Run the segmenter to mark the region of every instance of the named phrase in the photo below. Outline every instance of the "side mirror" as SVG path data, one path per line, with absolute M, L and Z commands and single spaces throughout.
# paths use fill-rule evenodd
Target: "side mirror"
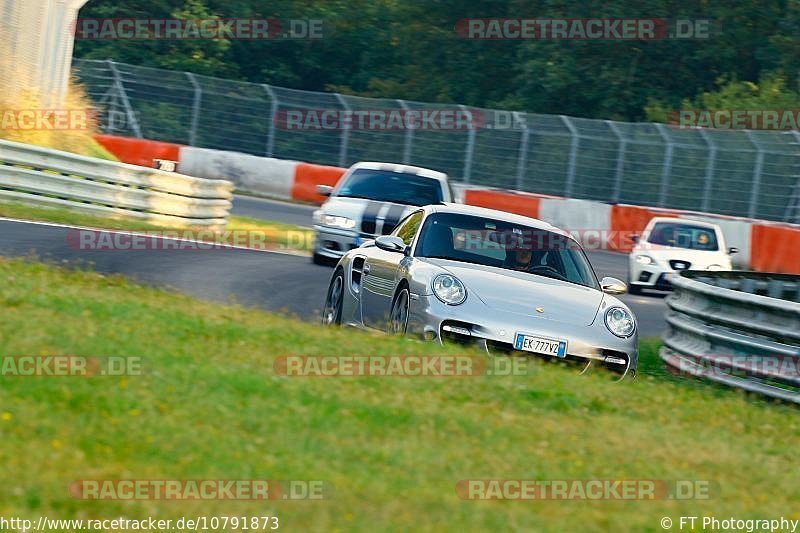
M 627 292 L 627 285 L 619 279 L 611 277 L 604 277 L 601 281 L 601 288 L 603 292 L 612 295 L 619 295 L 623 294 Z
M 633 234 L 629 236 L 630 241 L 634 243 L 638 243 L 640 239 L 640 236 L 637 234 Z
M 739 251 L 740 250 L 736 247 L 730 247 L 728 250 L 728 254 L 730 255 L 737 254 Z
M 333 191 L 333 187 L 332 187 L 328 185 L 317 185 L 316 188 L 316 192 L 320 195 L 326 197 L 330 197 Z
M 390 252 L 401 253 L 405 253 L 406 245 L 403 240 L 398 237 L 386 235 L 384 236 L 380 236 L 375 239 L 375 245 L 380 249 Z

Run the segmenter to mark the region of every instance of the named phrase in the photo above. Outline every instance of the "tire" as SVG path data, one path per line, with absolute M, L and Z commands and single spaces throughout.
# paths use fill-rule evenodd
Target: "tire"
M 330 264 L 330 260 L 324 256 L 315 252 L 314 252 L 312 256 L 312 262 L 317 265 L 323 266 L 327 266 Z
M 341 325 L 342 317 L 342 310 L 344 294 L 344 276 L 341 270 L 338 269 L 331 281 L 327 294 L 322 316 L 322 322 L 324 326 L 336 326 Z
M 410 294 L 407 287 L 403 287 L 396 296 L 393 302 L 390 315 L 389 330 L 389 334 L 402 336 L 406 334 L 407 330 L 409 316 Z
M 628 293 L 632 295 L 641 295 L 642 293 L 642 288 L 639 286 L 628 283 Z

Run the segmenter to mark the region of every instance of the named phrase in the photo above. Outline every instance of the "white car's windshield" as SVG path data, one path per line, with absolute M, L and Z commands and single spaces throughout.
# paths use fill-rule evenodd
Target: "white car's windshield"
M 519 271 L 596 288 L 598 284 L 593 270 L 581 247 L 572 239 L 564 235 L 541 229 L 477 216 L 449 213 L 435 213 L 428 217 L 423 227 L 416 253 L 418 257 L 445 259 Z
M 675 222 L 659 222 L 654 225 L 646 241 L 653 244 L 697 250 L 716 251 L 720 249 L 717 240 L 715 232 L 713 229 L 707 227 Z
M 359 198 L 419 206 L 438 203 L 443 200 L 440 180 L 414 174 L 368 169 L 357 169 L 349 177 L 336 193 L 337 196 Z

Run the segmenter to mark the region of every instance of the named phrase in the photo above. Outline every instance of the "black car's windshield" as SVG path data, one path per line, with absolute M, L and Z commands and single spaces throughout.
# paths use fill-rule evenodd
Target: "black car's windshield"
M 420 257 L 445 259 L 519 271 L 569 282 L 595 288 L 599 286 L 593 270 L 581 247 L 571 238 L 547 230 L 471 215 L 447 213 L 435 213 L 428 217 L 423 227 L 415 255 Z
M 354 171 L 338 190 L 336 194 L 341 197 L 351 197 L 419 206 L 438 203 L 443 200 L 441 185 L 438 179 L 412 174 L 389 171 L 366 169 L 359 169 Z
M 717 251 L 719 247 L 714 229 L 706 227 L 674 222 L 659 222 L 654 225 L 646 241 L 653 244 L 690 249 L 712 251 Z

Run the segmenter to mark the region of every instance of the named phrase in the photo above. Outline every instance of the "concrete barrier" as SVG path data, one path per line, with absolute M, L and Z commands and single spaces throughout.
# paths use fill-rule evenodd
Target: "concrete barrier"
M 292 189 L 294 185 L 295 170 L 299 162 L 254 156 L 247 154 L 191 147 L 180 148 L 179 171 L 184 174 L 211 179 L 215 177 L 232 181 L 238 190 L 284 199 L 292 199 Z
M 800 273 L 800 226 L 765 222 L 744 218 L 622 204 L 613 205 L 600 202 L 556 197 L 525 192 L 473 187 L 457 183 L 453 185 L 458 199 L 464 203 L 507 211 L 543 220 L 571 232 L 590 248 L 600 248 L 625 253 L 632 249 L 631 233 L 641 233 L 654 216 L 673 217 L 717 223 L 722 229 L 728 245 L 739 248 L 740 252 L 732 257 L 735 267 L 785 273 Z M 238 190 L 279 198 L 321 204 L 324 200 L 315 190 L 318 184 L 335 185 L 347 169 L 200 148 L 178 147 L 179 169 L 182 173 L 209 179 L 227 179 L 233 181 Z M 147 145 L 147 156 L 136 156 L 143 161 L 158 158 L 170 159 L 169 152 L 158 151 L 173 149 L 160 146 L 166 142 Z
M 173 161 L 178 161 L 181 145 L 177 144 L 133 138 L 105 135 L 96 135 L 95 140 L 117 158 L 120 162 L 153 168 L 155 165 L 154 160 L 159 159 Z

